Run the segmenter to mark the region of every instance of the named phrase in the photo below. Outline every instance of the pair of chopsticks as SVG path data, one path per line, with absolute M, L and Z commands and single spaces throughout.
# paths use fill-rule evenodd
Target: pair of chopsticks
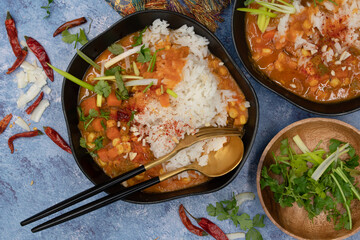
M 155 161 L 141 166 L 135 169 L 118 176 L 102 184 L 93 187 L 77 194 L 24 220 L 20 224 L 24 226 L 34 222 L 82 201 L 108 189 L 113 186 L 121 183 L 126 180 L 131 178 L 175 156 L 179 151 L 192 145 L 197 142 L 215 137 L 224 136 L 240 136 L 244 133 L 235 128 L 220 128 L 208 127 L 206 128 L 201 128 L 195 135 L 188 135 L 182 140 L 179 143 L 170 153 L 160 158 Z M 121 199 L 126 196 L 133 193 L 149 187 L 162 181 L 165 177 L 159 176 L 130 187 L 123 189 L 118 192 L 111 194 L 79 207 L 43 223 L 31 229 L 32 232 L 37 232 L 59 224 L 80 216 L 100 208 Z

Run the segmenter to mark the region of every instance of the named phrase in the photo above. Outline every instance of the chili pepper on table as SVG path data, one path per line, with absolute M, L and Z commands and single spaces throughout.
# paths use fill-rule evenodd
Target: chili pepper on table
M 195 219 L 202 229 L 203 229 L 217 240 L 228 240 L 228 238 L 224 232 L 215 224 L 209 220 L 205 218 L 197 218 L 193 217 L 184 207 L 184 210 L 194 219 Z
M 34 103 L 25 110 L 27 114 L 31 114 L 33 111 L 39 104 L 43 98 L 44 94 L 42 91 L 39 96 L 34 102 Z
M 0 122 L 0 134 L 4 132 L 7 127 L 9 123 L 12 118 L 12 114 L 9 114 L 5 116 Z
M 85 17 L 81 17 L 81 18 L 76 19 L 66 22 L 57 28 L 54 33 L 53 36 L 54 37 L 58 35 L 67 29 L 78 26 L 87 22 L 87 21 Z
M 12 154 L 14 151 L 14 146 L 13 142 L 15 139 L 22 138 L 26 137 L 24 138 L 34 137 L 39 135 L 43 135 L 43 133 L 39 130 L 34 130 L 36 131 L 31 131 L 19 133 L 14 135 L 10 137 L 8 141 L 8 145 Z
M 12 17 L 9 12 L 7 12 L 7 16 L 5 22 L 6 29 L 10 44 L 15 55 L 17 57 L 21 56 L 23 54 L 22 51 L 18 38 L 17 30 L 16 28 L 14 19 Z
M 47 63 L 51 64 L 50 60 L 44 48 L 39 42 L 32 38 L 27 36 L 25 36 L 26 41 L 27 45 L 30 49 L 35 55 L 38 59 L 42 66 L 48 78 L 52 81 L 54 81 L 54 74 L 52 68 L 50 68 L 47 64 Z
M 60 134 L 50 127 L 46 126 L 44 127 L 43 127 L 46 134 L 51 140 L 61 148 L 67 152 L 71 154 L 72 154 L 71 148 L 70 147 L 66 142 L 60 135 Z
M 24 61 L 27 55 L 28 51 L 26 47 L 24 47 L 22 51 L 22 54 L 19 56 L 17 58 L 11 68 L 10 67 L 6 73 L 7 74 L 9 74 L 16 70 Z
M 204 230 L 192 224 L 190 220 L 187 216 L 185 212 L 184 206 L 181 204 L 179 207 L 179 215 L 182 222 L 187 229 L 191 232 L 199 236 L 204 236 L 208 235 Z

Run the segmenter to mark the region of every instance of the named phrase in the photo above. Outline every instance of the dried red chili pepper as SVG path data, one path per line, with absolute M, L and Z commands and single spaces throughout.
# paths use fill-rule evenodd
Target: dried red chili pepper
M 205 218 L 197 218 L 193 217 L 184 207 L 184 210 L 194 219 L 195 219 L 202 229 L 203 229 L 217 240 L 228 240 L 228 238 L 224 232 L 215 224 L 209 220 Z
M 26 47 L 24 47 L 22 51 L 22 54 L 19 56 L 17 58 L 11 68 L 8 69 L 8 73 L 7 71 L 6 74 L 9 74 L 16 70 L 24 61 L 27 55 L 28 51 Z
M 33 111 L 39 104 L 43 98 L 44 94 L 42 91 L 39 96 L 34 102 L 34 103 L 25 110 L 27 114 L 31 114 Z
M 46 74 L 51 81 L 54 81 L 54 76 L 53 69 L 48 66 L 47 63 L 51 64 L 50 60 L 44 48 L 39 42 L 32 38 L 27 36 L 25 36 L 26 42 L 31 51 L 33 52 L 38 59 L 42 66 Z
M 51 140 L 61 148 L 67 152 L 71 154 L 72 152 L 70 147 L 60 135 L 60 134 L 50 127 L 44 126 L 46 127 L 43 127 L 46 134 Z
M 12 114 L 9 114 L 5 116 L 0 122 L 0 134 L 4 132 L 7 127 L 9 123 L 12 118 Z
M 16 134 L 10 137 L 8 141 L 8 145 L 12 154 L 14 151 L 14 146 L 13 142 L 15 139 L 22 138 L 27 137 L 25 138 L 34 137 L 39 135 L 43 135 L 43 133 L 41 131 L 37 130 L 34 131 L 24 132 Z
M 7 16 L 5 22 L 6 29 L 9 40 L 10 43 L 13 51 L 16 57 L 18 57 L 22 55 L 22 51 L 18 38 L 17 30 L 16 28 L 14 19 L 12 17 L 9 12 L 7 12 Z
M 192 224 L 190 220 L 187 216 L 183 205 L 181 204 L 179 207 L 179 215 L 182 222 L 187 229 L 191 232 L 199 236 L 204 236 L 208 235 L 204 230 Z
M 87 22 L 86 18 L 85 17 L 81 17 L 81 18 L 76 19 L 66 22 L 57 28 L 54 33 L 53 36 L 54 37 L 61 33 L 67 29 L 78 26 Z

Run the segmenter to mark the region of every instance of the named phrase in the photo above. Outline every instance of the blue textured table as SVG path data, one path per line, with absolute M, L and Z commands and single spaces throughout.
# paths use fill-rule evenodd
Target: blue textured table
M 29 230 L 36 224 L 20 227 L 20 221 L 64 199 L 92 186 L 91 182 L 84 176 L 74 161 L 73 157 L 59 148 L 44 136 L 32 139 L 31 141 L 19 140 L 15 142 L 16 153 L 11 154 L 7 146 L 8 137 L 23 130 L 16 126 L 7 130 L 0 137 L 0 211 L 0 239 L 157 239 L 196 239 L 196 236 L 188 232 L 179 219 L 177 210 L 180 203 L 184 204 L 195 216 L 207 216 L 206 205 L 230 198 L 233 192 L 238 193 L 248 191 L 256 193 L 256 174 L 257 164 L 265 146 L 276 133 L 289 124 L 301 119 L 318 116 L 299 109 L 280 97 L 261 86 L 252 79 L 249 80 L 255 89 L 260 103 L 260 122 L 256 141 L 245 165 L 234 181 L 225 188 L 217 192 L 205 195 L 184 198 L 160 204 L 146 205 L 137 205 L 120 201 L 111 205 L 71 221 L 35 234 Z M 63 43 L 60 37 L 53 38 L 52 34 L 58 25 L 67 20 L 71 20 L 82 16 L 91 17 L 93 21 L 89 36 L 90 40 L 121 18 L 105 1 L 97 0 L 79 1 L 54 0 L 50 18 L 42 19 L 47 13 L 39 7 L 46 4 L 45 0 L 38 1 L 26 0 L 18 1 L 2 0 L 1 22 L 6 18 L 6 10 L 10 11 L 15 20 L 20 37 L 26 35 L 34 37 L 47 49 L 52 63 L 62 69 L 66 68 L 75 51 L 72 45 Z M 14 57 L 7 39 L 4 24 L 0 26 L 0 73 L 0 116 L 10 113 L 28 119 L 22 110 L 16 109 L 16 101 L 20 94 L 14 81 L 16 73 L 9 75 L 4 74 L 14 61 Z M 35 127 L 50 126 L 56 129 L 67 140 L 67 134 L 61 104 L 61 92 L 62 78 L 56 73 L 54 82 L 48 81 L 52 91 L 49 97 L 51 105 L 45 112 L 39 123 L 32 123 L 31 128 Z M 216 34 L 240 66 L 231 37 L 231 5 L 223 14 L 225 19 Z M 267 217 L 265 221 L 266 227 L 259 230 L 265 239 L 292 239 L 280 231 Z M 255 201 L 247 202 L 241 207 L 240 212 L 246 212 L 253 216 L 258 213 L 265 214 L 257 198 Z M 360 111 L 336 118 L 360 128 Z M 229 221 L 220 222 L 209 216 L 227 233 L 242 231 Z M 31 62 L 36 58 L 30 53 L 27 60 Z M 358 239 L 360 234 L 358 234 L 349 239 Z M 88 28 L 89 22 L 83 27 Z M 210 239 L 209 236 L 201 239 Z

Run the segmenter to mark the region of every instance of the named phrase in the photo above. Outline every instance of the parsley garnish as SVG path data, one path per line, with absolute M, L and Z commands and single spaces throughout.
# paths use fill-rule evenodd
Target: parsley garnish
M 114 43 L 113 45 L 112 43 L 112 45 L 108 47 L 108 50 L 115 55 L 118 55 L 124 52 L 124 51 L 123 47 L 119 44 Z
M 208 214 L 211 216 L 217 217 L 217 219 L 221 221 L 225 220 L 230 219 L 236 227 L 239 226 L 243 231 L 250 230 L 246 234 L 246 239 L 263 239 L 259 231 L 254 228 L 257 227 L 261 228 L 265 226 L 263 222 L 265 216 L 260 216 L 259 214 L 255 215 L 253 219 L 246 213 L 242 213 L 241 215 L 238 215 L 239 210 L 239 206 L 237 206 L 237 202 L 235 196 L 233 196 L 233 199 L 221 201 L 216 203 L 216 206 L 209 204 L 206 209 Z
M 48 0 L 48 4 L 45 6 L 41 6 L 42 9 L 45 9 L 47 14 L 44 18 L 48 18 L 50 15 L 51 14 L 50 9 L 50 4 L 53 3 L 54 0 Z
M 88 42 L 84 29 L 80 28 L 80 32 L 75 34 L 71 34 L 67 29 L 62 32 L 62 41 L 69 44 L 75 42 L 74 48 L 76 48 L 78 42 L 83 45 L 87 43 Z
M 358 162 L 359 158 L 355 153 L 354 148 L 350 146 L 346 147 L 348 159 L 343 161 L 338 158 L 330 164 L 319 178 L 312 178 L 314 172 L 319 167 L 319 163 L 315 159 L 329 156 L 342 146 L 345 147 L 343 142 L 335 139 L 330 139 L 329 154 L 322 149 L 317 149 L 311 152 L 307 153 L 298 154 L 291 148 L 287 139 L 281 142 L 279 157 L 274 155 L 275 163 L 263 168 L 261 174 L 262 177 L 260 181 L 261 188 L 269 187 L 274 194 L 274 199 L 283 207 L 291 207 L 295 202 L 307 211 L 309 219 L 312 219 L 323 212 L 327 215 L 327 221 L 333 221 L 337 230 L 344 228 L 351 229 L 352 226 L 351 221 L 350 202 L 356 198 L 360 200 L 360 195 L 359 190 L 355 185 L 354 179 L 351 175 L 354 170 L 359 164 Z M 281 183 L 277 180 L 269 175 L 270 172 L 281 176 L 283 180 Z M 341 203 L 347 211 L 342 214 L 337 207 Z
M 124 100 L 129 99 L 129 94 L 126 88 L 122 79 L 122 77 L 118 70 L 115 73 L 115 77 L 117 89 L 115 93 L 117 98 L 120 100 L 120 99 Z
M 144 44 L 140 49 L 139 54 L 137 58 L 137 61 L 141 63 L 149 62 L 150 61 L 152 57 L 151 53 L 150 48 L 145 48 Z
M 102 80 L 100 80 L 94 87 L 94 92 L 98 94 L 99 95 L 106 97 L 108 97 L 110 95 L 111 91 L 111 87 L 106 81 Z
M 146 30 L 148 28 L 146 27 L 142 30 L 141 30 L 138 36 L 134 36 L 134 40 L 135 42 L 132 46 L 134 47 L 142 44 L 142 40 L 143 34 Z

